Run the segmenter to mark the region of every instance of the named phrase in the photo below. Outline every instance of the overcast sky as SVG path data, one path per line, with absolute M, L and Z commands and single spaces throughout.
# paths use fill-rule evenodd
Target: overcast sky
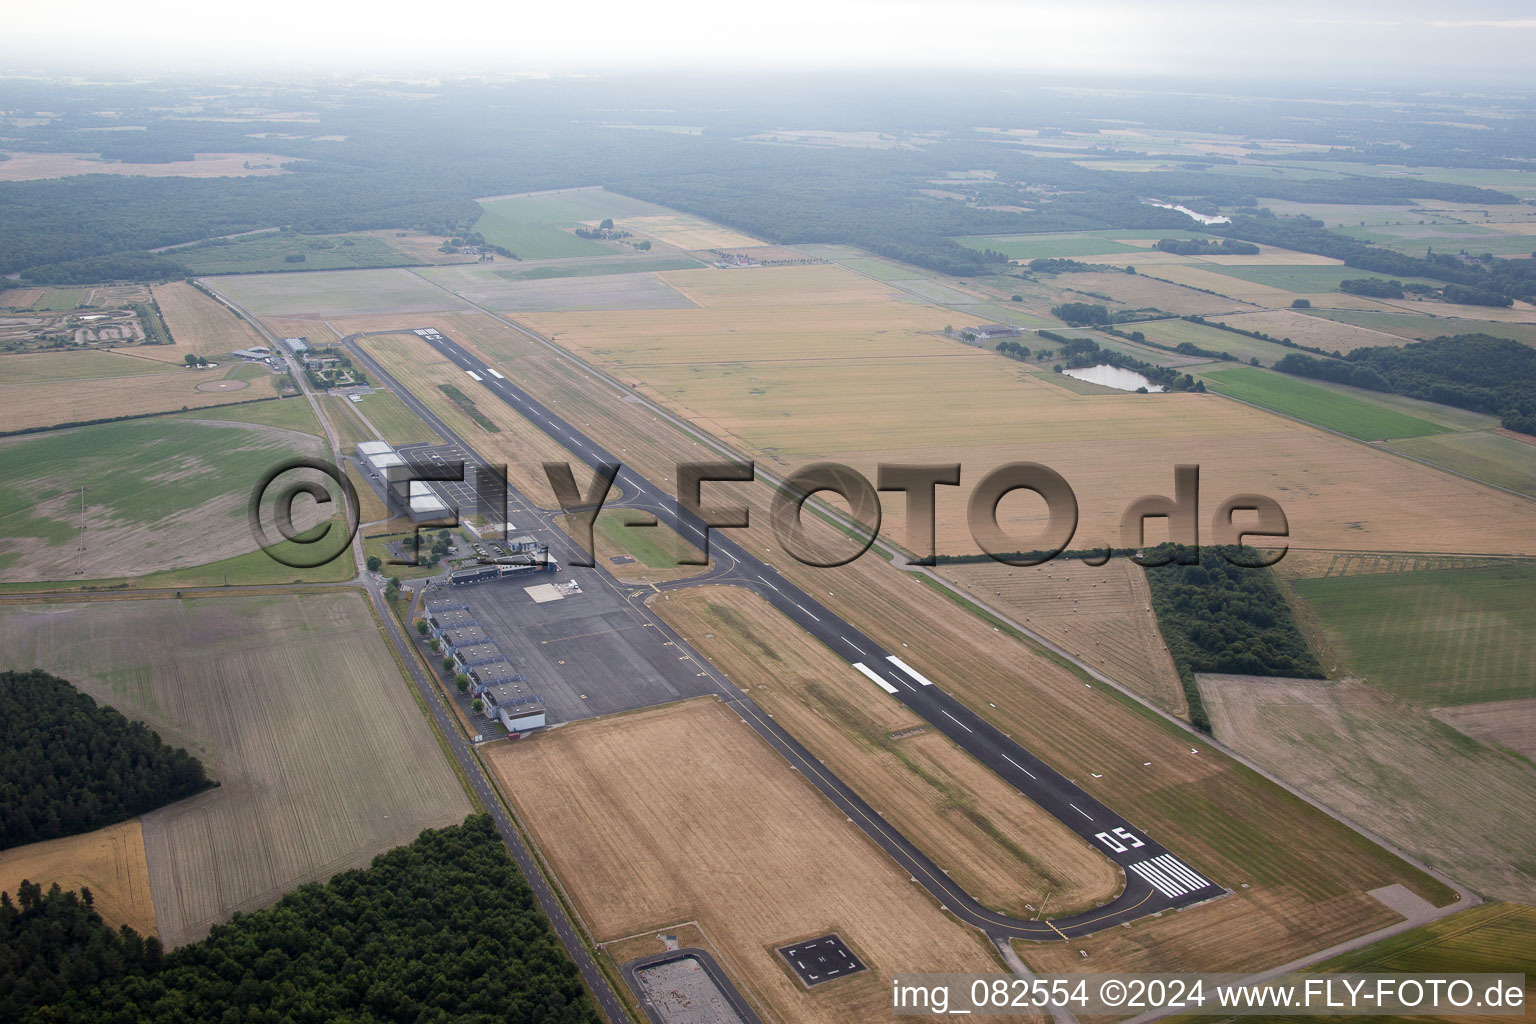
M 7 15 L 0 60 L 7 71 L 44 67 L 89 75 L 93 68 L 162 71 L 327 69 L 346 71 L 468 70 L 493 72 L 627 69 L 958 68 L 1093 75 L 1108 74 L 1240 75 L 1328 80 L 1380 77 L 1398 82 L 1536 85 L 1536 3 L 1531 0 L 1399 0 L 1393 3 L 1248 0 L 1070 0 L 774 0 L 769 4 L 738 0 L 586 0 L 581 3 L 515 0 L 464 0 L 435 4 L 394 0 L 270 0 L 247 4 L 186 3 L 173 0 L 79 0 L 75 2 L 15 4 Z

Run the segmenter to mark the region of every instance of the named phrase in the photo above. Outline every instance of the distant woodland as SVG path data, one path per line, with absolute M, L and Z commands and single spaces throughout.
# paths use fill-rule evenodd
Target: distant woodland
M 41 892 L 33 885 L 0 903 L 0 1022 L 27 1020 L 55 1024 L 101 1022 L 272 1021 L 410 1021 L 419 1024 L 597 1024 L 600 1018 L 585 993 L 574 965 L 558 942 L 487 816 L 477 815 L 456 827 L 423 832 L 415 842 L 378 856 L 369 868 L 338 873 L 327 885 L 307 884 L 266 910 L 236 916 L 204 940 L 164 954 L 155 939 L 142 939 L 130 929 L 112 930 L 91 910 L 89 892 Z
M 185 750 L 166 745 L 154 731 L 81 693 L 65 680 L 37 671 L 0 673 L 0 849 L 91 831 L 138 815 L 213 786 L 200 762 Z
M 1463 334 L 1403 345 L 1356 349 L 1342 359 L 1319 359 L 1293 352 L 1277 362 L 1274 368 L 1283 372 L 1440 403 L 1500 416 L 1503 428 L 1536 436 L 1536 350 L 1515 341 L 1481 334 Z

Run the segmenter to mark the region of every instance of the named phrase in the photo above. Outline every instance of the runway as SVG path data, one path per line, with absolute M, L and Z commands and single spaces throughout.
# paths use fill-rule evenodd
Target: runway
M 867 685 L 892 695 L 1125 870 L 1126 885 L 1118 898 L 1091 910 L 1048 920 L 1025 920 L 1001 914 L 980 905 L 735 687 L 724 683 L 718 691 L 748 722 L 952 913 L 994 937 L 1057 940 L 1084 935 L 1153 913 L 1188 906 L 1223 894 L 1225 890 L 969 709 L 928 678 L 943 673 L 942 655 L 925 652 L 915 636 L 898 651 L 887 650 L 732 539 L 729 531 L 710 530 L 709 547 L 717 566 L 706 575 L 657 586 L 661 590 L 723 582 L 751 589 L 849 663 L 853 685 Z M 622 461 L 492 368 L 434 329 L 416 333 L 464 372 L 466 387 L 483 387 L 561 443 L 590 466 Z M 624 494 L 617 507 L 642 506 L 685 538 L 702 546 L 705 524 L 677 504 L 675 498 L 623 464 L 615 481 Z

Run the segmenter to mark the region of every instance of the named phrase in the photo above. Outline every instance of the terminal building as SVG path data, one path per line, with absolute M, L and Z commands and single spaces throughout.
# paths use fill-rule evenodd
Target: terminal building
M 391 445 L 381 440 L 359 442 L 356 447 L 356 461 L 369 485 L 386 505 L 391 515 L 408 517 L 414 522 L 440 521 L 453 518 L 453 513 L 427 481 L 405 479 L 408 473 L 407 460 L 396 452 Z

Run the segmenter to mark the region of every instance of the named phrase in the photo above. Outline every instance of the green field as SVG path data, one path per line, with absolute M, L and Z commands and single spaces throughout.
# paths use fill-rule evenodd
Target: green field
M 1536 324 L 1506 323 L 1495 321 L 1430 316 L 1410 313 L 1394 313 L 1348 310 L 1313 310 L 1305 311 L 1312 315 L 1409 339 L 1428 339 L 1440 336 L 1467 333 L 1486 333 L 1519 341 L 1531 345 L 1536 345 Z M 1383 339 L 1383 344 L 1391 344 L 1390 339 Z
M 257 274 L 221 277 L 211 286 L 257 316 L 313 314 L 333 316 L 399 312 L 419 312 L 461 308 L 463 303 L 406 269 L 376 269 Z
M 1201 264 L 1202 269 L 1262 285 L 1299 293 L 1310 294 L 1338 291 L 1339 282 L 1343 280 L 1368 278 L 1380 280 L 1393 280 L 1390 276 L 1339 265 L 1223 266 Z M 1434 286 L 1440 286 L 1437 282 L 1416 278 L 1396 278 L 1404 282 L 1417 281 Z
M 541 259 L 565 257 L 613 255 L 616 250 L 614 244 L 576 237 L 571 231 L 584 221 L 626 217 L 668 215 L 672 210 L 603 190 L 580 190 L 566 192 L 480 200 L 483 213 L 473 228 L 490 243 L 504 247 L 521 259 Z
M 1487 567 L 1343 576 L 1293 580 L 1292 587 L 1309 604 L 1348 672 L 1363 674 L 1374 686 L 1431 706 L 1469 704 L 1531 696 L 1531 680 L 1536 678 L 1536 566 L 1523 563 Z
M 361 402 L 353 403 L 358 411 L 383 434 L 382 439 L 395 446 L 416 442 L 434 442 L 439 438 L 394 392 L 377 391 L 370 395 L 363 396 Z
M 1218 371 L 1203 375 L 1209 384 L 1219 393 L 1367 441 L 1415 437 L 1448 432 L 1444 426 L 1373 403 L 1343 395 L 1273 371 L 1245 367 Z
M 1186 342 L 1213 352 L 1227 352 L 1243 363 L 1255 358 L 1269 366 L 1293 350 L 1277 343 L 1260 340 L 1179 319 L 1124 324 L 1120 329 L 1126 332 L 1139 331 L 1148 339 L 1162 345 L 1175 346 Z
M 629 527 L 624 525 L 632 519 L 643 521 L 646 513 L 615 509 L 598 514 L 594 531 L 617 549 L 630 554 L 647 567 L 656 569 L 677 568 L 681 552 L 686 552 L 689 557 L 699 557 L 697 549 L 683 541 L 680 536 L 664 524 L 648 527 Z
M 207 243 L 171 250 L 167 255 L 188 267 L 193 273 L 214 275 L 277 271 L 326 270 L 421 265 L 425 263 L 400 251 L 381 239 L 370 235 L 341 235 L 319 236 L 284 231 L 231 240 L 227 243 Z M 304 256 L 303 262 L 287 262 L 287 256 Z
M 85 288 L 52 288 L 47 290 L 31 308 L 38 310 L 59 311 L 66 311 L 74 309 L 84 300 L 86 292 Z
M 695 269 L 703 267 L 703 263 L 688 257 L 669 257 L 645 259 L 629 259 L 621 261 L 599 261 L 595 260 L 574 264 L 551 266 L 531 265 L 521 268 L 500 269 L 492 271 L 496 276 L 513 281 L 525 281 L 558 278 L 604 276 L 619 274 Z
M 1430 246 L 1437 252 L 1466 252 L 1475 256 L 1486 253 L 1508 256 L 1527 256 L 1536 250 L 1536 236 L 1516 234 L 1497 230 L 1489 226 L 1472 224 L 1412 224 L 1345 227 L 1337 229 L 1342 233 L 1414 256 L 1422 256 Z
M 1505 488 L 1536 497 L 1536 446 L 1504 435 L 1481 431 L 1396 440 L 1388 443 L 1387 447 L 1414 457 Z
M 181 418 L 249 423 L 276 427 L 319 436 L 323 436 L 323 432 L 307 400 L 296 396 L 290 398 L 204 409 L 178 414 Z
M 1117 239 L 1146 239 L 1177 238 L 1186 239 L 1206 237 L 1195 231 L 1185 230 L 1148 231 L 1142 230 L 1099 230 L 1088 232 L 1054 233 L 956 237 L 954 241 L 974 249 L 999 251 L 1012 260 L 1024 260 L 1053 257 L 1060 258 L 1123 254 L 1146 254 L 1149 249 L 1127 244 Z
M 893 263 L 878 259 L 862 257 L 834 259 L 838 264 L 850 270 L 873 278 L 880 281 L 901 281 L 910 280 L 926 276 L 923 272 L 907 265 Z

